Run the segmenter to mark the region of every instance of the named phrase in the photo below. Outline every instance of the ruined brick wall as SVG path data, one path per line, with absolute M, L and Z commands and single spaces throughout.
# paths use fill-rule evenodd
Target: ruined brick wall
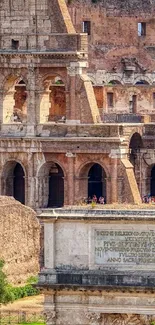
M 108 85 L 104 86 L 94 86 L 94 90 L 98 106 L 100 109 L 101 114 L 106 113 L 119 113 L 117 114 L 125 113 L 130 114 L 128 113 L 139 114 L 154 114 L 155 108 L 155 87 L 153 86 L 145 85 L 137 86 L 139 85 L 134 86 L 128 85 L 130 86 L 124 85 Z M 108 100 L 108 96 L 109 92 L 111 95 L 112 93 L 113 101 L 112 105 L 109 104 Z M 134 97 L 136 102 L 135 103 L 135 108 L 133 105 L 133 95 Z
M 85 0 L 72 0 L 71 5 L 68 6 L 74 26 L 77 32 L 82 32 L 82 21 L 91 21 L 91 29 L 89 39 L 89 50 L 90 70 L 97 69 L 105 69 L 110 72 L 114 71 L 113 69 L 117 68 L 117 71 L 121 71 L 121 65 L 120 58 L 128 56 L 138 57 L 141 64 L 150 71 L 154 71 L 155 64 L 153 59 L 154 55 L 154 51 L 155 37 L 154 38 L 155 22 L 154 16 L 155 8 L 155 2 L 145 1 L 140 0 L 134 1 L 105 1 L 101 0 L 93 4 L 91 0 L 83 1 Z M 146 24 L 146 36 L 138 36 L 138 23 L 145 22 Z
M 39 269 L 40 237 L 40 230 L 39 221 L 37 220 L 36 213 L 31 209 L 22 205 L 12 197 L 0 196 L 0 234 L 1 232 L 0 241 L 0 259 L 4 259 L 6 263 L 4 269 L 8 276 L 9 281 L 13 283 L 22 283 L 29 277 L 38 273 Z

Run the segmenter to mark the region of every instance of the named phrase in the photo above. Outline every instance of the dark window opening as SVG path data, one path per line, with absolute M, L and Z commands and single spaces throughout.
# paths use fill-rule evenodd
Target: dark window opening
M 136 114 L 137 108 L 137 97 L 138 96 L 134 95 L 132 96 L 132 100 L 129 101 L 129 112 L 132 113 Z
M 144 22 L 140 22 L 142 23 L 138 23 L 138 36 L 146 36 L 146 23 Z
M 58 164 L 53 163 L 50 170 L 49 175 L 49 194 L 48 207 L 62 207 L 64 204 L 64 176 L 63 172 L 61 168 Z
M 153 93 L 153 107 L 155 110 L 155 93 Z
M 91 33 L 91 22 L 89 21 L 83 21 L 83 31 L 82 29 L 83 33 L 87 33 L 89 36 Z
M 107 94 L 107 106 L 110 108 L 112 108 L 114 105 L 113 93 L 109 92 Z
M 25 175 L 22 166 L 18 163 L 17 163 L 14 169 L 13 176 L 13 194 L 14 198 L 23 204 L 25 204 Z
M 19 41 L 17 40 L 12 39 L 12 49 L 17 50 L 19 47 Z
M 151 171 L 151 179 L 150 190 L 151 194 L 150 192 L 151 196 L 155 196 L 155 167 L 154 165 Z
M 99 200 L 100 197 L 103 196 L 106 202 L 106 175 L 104 170 L 100 165 L 96 163 L 90 169 L 88 175 L 88 197 L 92 198 L 94 194 L 97 198 Z

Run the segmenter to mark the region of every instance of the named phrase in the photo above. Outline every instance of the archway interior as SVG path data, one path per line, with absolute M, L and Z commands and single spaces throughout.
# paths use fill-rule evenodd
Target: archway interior
M 155 164 L 152 168 L 151 173 L 151 177 L 150 192 L 151 196 L 155 197 Z
M 16 84 L 15 88 L 14 99 L 14 108 L 13 112 L 14 116 L 14 120 L 15 122 L 19 122 L 26 121 L 27 113 L 27 93 L 25 81 L 21 80 Z
M 21 165 L 15 161 L 10 161 L 8 162 L 7 162 L 3 172 L 5 181 L 4 183 L 4 187 L 2 191 L 5 195 L 10 196 L 12 196 L 17 200 L 23 204 L 25 204 L 25 174 L 23 169 Z
M 61 78 L 58 76 L 48 76 L 44 81 L 44 90 L 41 97 L 40 110 L 40 121 L 41 123 L 50 122 L 65 122 L 66 116 L 66 92 L 65 85 Z
M 142 149 L 143 145 L 142 139 L 139 133 L 135 132 L 132 137 L 130 141 L 129 147 L 130 151 L 129 159 L 133 166 L 135 166 L 135 162 L 137 154 L 137 153 L 140 149 L 141 147 Z
M 140 80 L 136 82 L 135 85 L 148 85 L 150 84 L 146 81 L 144 80 Z
M 89 169 L 88 176 L 88 197 L 93 197 L 93 195 L 97 195 L 96 196 L 98 200 L 102 195 L 106 201 L 106 174 L 103 168 L 98 164 L 96 163 L 92 165 L 93 166 Z
M 48 207 L 62 207 L 64 204 L 64 175 L 63 171 L 59 165 L 55 163 L 53 163 L 50 169 L 49 174 L 49 192 Z
M 14 169 L 13 176 L 13 194 L 14 198 L 23 204 L 25 204 L 25 176 L 24 171 L 22 167 L 19 163 L 17 163 Z

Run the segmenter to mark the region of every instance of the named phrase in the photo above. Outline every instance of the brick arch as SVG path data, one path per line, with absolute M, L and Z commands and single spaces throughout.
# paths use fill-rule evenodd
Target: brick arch
M 152 84 L 152 80 L 148 77 L 143 75 L 138 75 L 140 76 L 137 76 L 134 80 L 133 84 L 136 85 L 137 82 L 142 81 L 143 81 L 150 85 Z
M 77 194 L 77 201 L 79 201 L 79 202 L 85 198 L 87 198 L 90 193 L 93 195 L 92 191 L 93 192 L 93 188 L 91 184 L 89 184 L 88 177 L 89 172 L 93 166 L 97 164 L 98 165 L 102 168 L 102 177 L 99 182 L 100 183 L 99 185 L 101 189 L 100 192 L 99 196 L 103 196 L 106 198 L 106 202 L 108 203 L 110 202 L 109 191 L 109 172 L 106 166 L 101 162 L 97 160 L 89 161 L 91 160 L 87 161 L 86 161 L 82 164 L 81 164 L 76 173 L 77 179 L 77 189 L 78 187 Z M 97 193 L 93 193 L 96 194 L 99 194 Z
M 76 173 L 77 177 L 81 177 L 82 176 L 82 172 L 83 172 L 85 168 L 90 168 L 88 167 L 94 165 L 92 164 L 97 164 L 102 165 L 100 166 L 104 169 L 107 176 L 108 178 L 110 175 L 108 168 L 104 165 L 106 164 L 104 164 L 99 160 L 92 159 L 94 160 L 89 160 L 82 163 L 78 169 Z
M 139 134 L 142 139 L 143 131 L 141 127 L 137 127 L 135 128 L 134 128 L 128 137 L 128 149 L 130 145 L 130 142 L 132 138 L 135 133 Z
M 13 164 L 19 163 L 22 167 L 24 171 L 25 177 L 27 177 L 27 171 L 22 161 L 22 160 L 14 158 L 10 158 L 12 159 L 5 160 L 5 161 L 2 167 L 2 177 L 5 177 L 5 174 L 11 170 L 11 168 L 15 165 Z
M 11 89 L 17 85 L 22 79 L 27 87 L 28 81 L 26 77 L 25 79 L 25 76 L 21 74 L 19 75 L 14 75 L 10 74 L 8 75 L 4 78 L 2 86 L 4 91 L 8 91 L 11 87 Z
M 62 75 L 57 73 L 52 73 L 54 74 L 49 74 L 43 77 L 42 80 L 43 91 L 40 95 L 40 122 L 44 124 L 44 123 L 49 122 L 54 122 L 63 121 L 63 123 L 66 119 L 66 108 L 67 104 L 66 91 L 66 81 Z M 52 83 L 57 77 L 61 79 L 63 83 L 64 84 L 57 84 Z
M 27 81 L 25 77 L 21 75 L 20 76 L 14 75 L 10 75 L 5 78 L 3 85 L 3 123 L 5 124 L 15 122 L 26 122 L 27 118 L 27 94 L 26 89 L 27 85 Z M 23 80 L 24 84 L 22 88 L 19 82 Z
M 108 85 L 109 82 L 112 81 L 118 82 L 118 84 L 123 85 L 124 83 L 122 79 L 119 75 L 109 75 L 111 76 L 107 77 L 106 84 Z
M 36 177 L 39 177 L 43 170 L 49 171 L 47 170 L 50 169 L 50 165 L 53 163 L 54 163 L 58 164 L 61 168 L 64 174 L 64 177 L 66 177 L 67 173 L 66 175 L 66 170 L 59 160 L 58 160 L 54 158 L 55 159 L 53 159 L 49 161 L 44 161 L 43 164 L 42 162 L 38 168 L 36 175 Z
M 48 73 L 42 76 L 42 78 L 40 80 L 40 84 L 43 85 L 47 79 L 48 81 L 49 79 L 49 81 L 57 77 L 59 77 L 63 82 L 66 88 L 67 80 L 67 75 L 64 75 L 64 73 L 61 73 L 56 71 L 52 73 Z

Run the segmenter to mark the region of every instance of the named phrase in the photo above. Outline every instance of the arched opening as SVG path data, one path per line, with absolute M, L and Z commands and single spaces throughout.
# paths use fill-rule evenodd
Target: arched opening
M 98 202 L 100 197 L 104 197 L 104 202 L 106 202 L 108 198 L 107 197 L 107 190 L 106 173 L 104 169 L 100 164 L 92 162 L 93 163 L 87 163 L 81 168 L 78 179 L 77 188 L 77 193 L 76 200 L 77 198 L 77 203 L 83 201 L 87 200 L 89 197 L 90 201 L 88 199 L 89 203 L 95 194 Z
M 27 110 L 27 101 L 26 103 L 27 97 L 26 85 L 25 83 L 22 79 L 19 83 L 17 83 L 15 87 L 14 100 L 15 103 L 13 112 L 14 118 L 14 122 L 21 122 L 26 120 Z
M 140 80 L 136 82 L 135 85 L 148 85 L 150 84 L 146 81 L 144 80 Z
M 48 207 L 62 207 L 64 204 L 64 176 L 63 172 L 61 168 L 58 164 L 54 163 L 53 163 L 50 169 L 49 174 L 49 192 Z
M 118 80 L 110 80 L 108 84 L 109 85 L 121 85 L 121 82 Z
M 151 176 L 150 191 L 150 195 L 154 197 L 155 197 L 155 165 L 154 165 L 151 170 Z
M 27 95 L 26 86 L 25 82 L 21 79 L 14 77 L 10 77 L 6 82 L 4 88 L 3 112 L 3 123 L 27 122 L 26 121 L 27 117 Z
M 49 77 L 45 79 L 44 84 L 44 92 L 42 95 L 40 107 L 40 117 L 41 123 L 50 122 L 65 122 L 66 118 L 66 98 L 65 87 L 64 83 L 60 77 Z
M 49 161 L 51 162 L 47 162 L 41 166 L 40 170 L 39 170 L 37 179 L 38 183 L 37 187 L 38 189 L 37 199 L 36 202 L 39 208 L 49 208 L 62 207 L 64 204 L 64 173 L 62 169 L 59 164 Z
M 2 181 L 2 194 L 9 196 L 12 196 L 17 200 L 23 204 L 25 204 L 25 174 L 23 168 L 20 164 L 15 161 L 10 161 L 5 164 L 2 176 L 3 183 Z
M 136 158 L 137 160 L 137 155 L 139 152 L 141 147 L 142 149 L 143 145 L 142 139 L 139 133 L 135 132 L 131 138 L 129 146 L 130 151 L 129 155 L 129 159 L 132 164 L 134 167 L 135 170 Z
M 19 163 L 17 163 L 14 169 L 13 176 L 13 194 L 14 198 L 23 204 L 25 204 L 25 178 L 24 171 L 22 167 Z
M 91 168 L 89 169 L 88 176 L 88 197 L 93 197 L 93 195 L 97 195 L 96 196 L 99 201 L 99 199 L 102 195 L 105 199 L 106 201 L 106 175 L 104 170 L 100 165 L 96 163 L 97 164 L 93 164 Z

